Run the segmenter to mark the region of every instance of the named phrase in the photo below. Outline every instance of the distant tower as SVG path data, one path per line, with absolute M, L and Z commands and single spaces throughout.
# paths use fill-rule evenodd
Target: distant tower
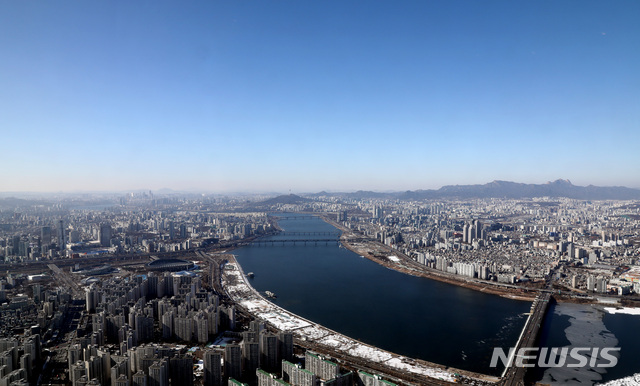
M 100 245 L 104 247 L 109 247 L 111 242 L 112 234 L 112 230 L 110 225 L 105 223 L 100 225 L 99 233 L 99 237 Z
M 58 227 L 58 244 L 59 248 L 62 252 L 66 247 L 65 234 L 64 224 L 63 220 L 59 220 Z
M 470 242 L 468 238 L 469 234 L 469 224 L 464 223 L 466 224 L 463 227 L 463 243 L 468 243 Z
M 482 239 L 483 224 L 478 220 L 476 219 L 475 221 L 474 219 L 475 237 L 473 238 L 478 239 Z
M 169 223 L 169 236 L 172 241 L 175 237 L 175 230 L 174 223 L 175 222 L 171 221 Z
M 41 230 L 41 244 L 43 245 L 47 245 L 51 244 L 51 227 L 47 226 L 43 226 Z
M 12 245 L 12 254 L 15 255 L 19 255 L 20 251 L 20 248 L 21 238 L 18 234 L 18 236 L 13 236 Z

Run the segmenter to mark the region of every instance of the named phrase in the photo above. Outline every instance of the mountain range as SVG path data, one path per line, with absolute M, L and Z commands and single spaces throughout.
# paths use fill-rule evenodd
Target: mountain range
M 568 180 L 559 179 L 545 184 L 528 184 L 497 180 L 486 184 L 466 185 L 448 185 L 436 190 L 422 190 L 388 193 L 383 193 L 368 191 L 359 191 L 351 193 L 331 194 L 354 198 L 367 198 L 413 200 L 448 198 L 513 198 L 562 197 L 586 200 L 627 200 L 640 199 L 640 189 L 636 189 L 618 186 L 610 187 L 600 187 L 591 185 L 585 186 L 575 186 Z M 327 195 L 327 193 L 323 192 L 312 196 Z

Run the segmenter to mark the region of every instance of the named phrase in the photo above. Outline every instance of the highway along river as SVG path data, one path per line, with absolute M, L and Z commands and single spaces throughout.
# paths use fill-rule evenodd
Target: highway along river
M 466 370 L 499 376 L 502 369 L 491 369 L 489 363 L 494 347 L 512 347 L 516 343 L 532 303 L 503 298 L 432 280 L 411 276 L 388 269 L 339 246 L 336 242 L 321 241 L 316 243 L 312 242 L 254 244 L 235 250 L 235 254 L 245 273 L 253 272 L 255 276 L 250 282 L 257 290 L 274 292 L 277 297 L 273 302 L 288 310 L 343 334 L 392 352 Z M 288 233 L 270 237 L 263 240 L 320 239 L 337 239 L 337 229 L 317 218 L 313 219 L 299 215 L 289 215 L 288 219 L 279 220 L 279 225 Z M 320 234 L 302 235 L 310 232 L 318 233 L 331 232 L 335 235 Z

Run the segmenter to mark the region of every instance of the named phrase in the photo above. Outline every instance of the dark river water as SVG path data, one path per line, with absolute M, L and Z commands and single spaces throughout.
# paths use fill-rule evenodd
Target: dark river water
M 274 302 L 286 309 L 346 335 L 396 353 L 467 370 L 490 374 L 500 374 L 501 368 L 490 369 L 489 364 L 494 346 L 509 348 L 514 345 L 524 325 L 531 303 L 507 299 L 432 280 L 411 276 L 388 269 L 339 246 L 334 242 L 302 243 L 298 242 L 249 246 L 233 251 L 246 274 L 253 271 L 255 276 L 250 283 L 259 291 L 272 291 L 278 295 Z M 312 220 L 304 219 L 279 220 L 279 225 L 287 232 L 337 232 L 334 227 L 318 219 Z M 266 240 L 291 239 L 325 239 L 338 237 L 325 235 L 277 235 Z
M 339 246 L 336 242 L 312 242 L 255 244 L 233 251 L 245 272 L 255 272 L 251 284 L 259 291 L 271 291 L 277 294 L 275 303 L 301 316 L 344 334 L 392 352 L 466 370 L 495 375 L 502 374 L 503 367 L 493 368 L 489 366 L 494 347 L 508 348 L 514 346 L 524 325 L 531 303 L 507 299 L 423 278 L 414 277 L 388 269 Z M 589 305 L 557 304 L 549 308 L 540 336 L 540 346 L 545 347 L 621 347 L 618 364 L 610 369 L 581 368 L 537 369 L 533 372 L 536 380 L 555 385 L 590 385 L 640 373 L 640 316 L 605 313 L 601 307 Z M 290 214 L 288 219 L 281 219 L 278 224 L 288 233 L 270 237 L 263 240 L 320 239 L 337 239 L 337 235 L 317 234 L 325 232 L 338 233 L 335 228 L 321 220 Z M 307 232 L 305 236 L 290 232 Z

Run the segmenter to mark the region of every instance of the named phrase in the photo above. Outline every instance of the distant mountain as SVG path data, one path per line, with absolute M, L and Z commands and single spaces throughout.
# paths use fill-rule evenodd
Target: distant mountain
M 255 205 L 267 205 L 288 204 L 297 204 L 306 203 L 312 201 L 312 200 L 293 194 L 287 195 L 282 195 L 260 202 L 255 203 Z
M 435 192 L 436 196 L 442 197 L 444 196 L 466 198 L 523 198 L 548 197 L 564 197 L 577 199 L 594 200 L 619 199 L 640 199 L 640 190 L 623 187 L 598 187 L 591 185 L 585 187 L 573 185 L 569 180 L 558 179 L 558 180 L 544 184 L 528 184 L 505 181 L 494 181 L 490 183 L 482 185 L 467 185 L 445 186 Z
M 363 191 L 361 190 L 356 192 L 350 193 L 346 193 L 345 195 L 351 198 L 357 199 L 376 198 L 380 199 L 385 198 L 392 197 L 396 195 L 396 193 L 385 193 L 369 191 Z
M 373 198 L 384 199 L 414 200 L 452 198 L 517 198 L 556 197 L 562 197 L 587 200 L 619 200 L 640 199 L 640 189 L 635 189 L 617 186 L 613 187 L 599 187 L 591 185 L 585 187 L 573 185 L 569 180 L 558 180 L 544 184 L 528 184 L 497 180 L 483 185 L 448 185 L 436 190 L 420 190 L 392 193 L 379 193 L 367 191 L 360 191 L 352 193 L 343 193 L 338 195 L 345 197 L 359 199 Z
M 372 198 L 381 199 L 390 198 L 394 198 L 399 194 L 396 192 L 384 192 L 364 191 L 360 190 L 355 192 L 330 192 L 322 191 L 318 193 L 306 194 L 304 195 L 307 197 L 319 198 L 324 196 L 341 197 L 353 199 L 368 199 Z

